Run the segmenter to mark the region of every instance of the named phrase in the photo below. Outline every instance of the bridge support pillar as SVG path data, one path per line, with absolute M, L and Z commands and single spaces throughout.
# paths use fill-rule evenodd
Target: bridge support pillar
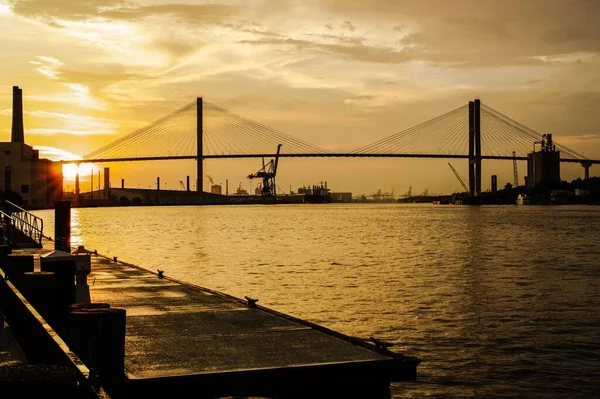
M 474 104 L 474 117 L 475 139 L 475 158 L 476 162 L 475 165 L 476 185 L 475 190 L 478 196 L 482 191 L 482 167 L 481 160 L 482 162 L 481 145 L 481 124 L 480 103 L 480 99 L 475 99 Z
M 475 122 L 474 124 L 475 113 L 474 102 L 470 100 L 469 105 L 469 157 L 468 161 L 469 175 L 469 192 L 470 196 L 475 196 L 475 158 L 474 154 L 475 146 Z
M 190 176 L 186 176 L 186 189 L 189 193 L 190 189 Z
M 157 184 L 156 182 L 157 188 L 156 187 L 157 191 L 160 191 L 160 177 L 157 177 Z
M 200 96 L 197 100 L 197 175 L 196 192 L 203 192 L 203 100 Z

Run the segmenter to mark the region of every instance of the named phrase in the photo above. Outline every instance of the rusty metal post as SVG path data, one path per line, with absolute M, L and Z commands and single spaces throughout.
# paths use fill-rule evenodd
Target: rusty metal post
M 71 201 L 55 201 L 55 250 L 59 250 L 71 253 L 70 240 L 71 232 L 70 228 L 71 220 Z

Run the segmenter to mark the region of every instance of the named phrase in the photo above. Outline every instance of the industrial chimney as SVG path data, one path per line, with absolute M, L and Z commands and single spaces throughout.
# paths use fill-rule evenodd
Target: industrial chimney
M 12 123 L 12 129 L 11 142 L 16 143 L 14 142 L 24 143 L 24 135 L 23 114 L 22 91 L 18 86 L 13 86 L 13 100 Z

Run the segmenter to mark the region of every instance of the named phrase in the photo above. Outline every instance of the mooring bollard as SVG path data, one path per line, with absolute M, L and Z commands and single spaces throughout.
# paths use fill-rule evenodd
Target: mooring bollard
M 26 299 L 47 322 L 54 327 L 54 325 L 58 317 L 56 303 L 56 277 L 54 272 L 41 271 L 27 272 L 14 282 L 16 287 Z
M 90 304 L 73 305 L 69 316 L 67 341 L 69 346 L 85 364 L 89 368 L 97 371 L 101 385 L 106 389 L 108 394 L 114 398 L 122 397 L 124 384 L 125 337 L 126 329 L 126 310 L 108 307 L 104 304 Z
M 0 245 L 0 267 L 1 267 L 6 263 L 6 259 L 8 256 L 12 251 L 11 247 L 8 245 Z
M 9 280 L 13 282 L 13 284 L 17 285 L 17 280 L 22 277 L 24 273 L 34 271 L 34 255 L 9 254 L 5 259 L 4 264 L 0 268 L 2 268 Z
M 69 305 L 76 303 L 76 291 L 75 282 L 76 264 L 75 257 L 69 253 L 61 251 L 55 251 L 40 256 L 40 270 L 54 272 L 56 281 L 55 285 L 56 289 L 55 304 L 57 317 L 53 326 L 61 336 L 64 331 L 66 320 L 69 310 Z

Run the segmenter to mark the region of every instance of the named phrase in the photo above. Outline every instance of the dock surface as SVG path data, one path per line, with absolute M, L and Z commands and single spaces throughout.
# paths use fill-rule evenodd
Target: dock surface
M 389 382 L 414 379 L 418 361 L 388 352 L 375 350 L 367 343 L 363 343 L 327 329 L 228 295 L 162 276 L 137 266 L 92 254 L 92 268 L 88 279 L 91 301 L 95 303 L 109 303 L 111 308 L 126 309 L 125 362 L 125 377 L 127 397 L 154 397 L 171 393 L 178 389 L 191 389 L 196 397 L 255 396 L 267 397 L 331 397 L 333 391 L 347 397 L 389 397 Z M 24 251 L 38 255 L 52 251 L 52 243 L 45 242 L 43 249 L 29 249 Z

